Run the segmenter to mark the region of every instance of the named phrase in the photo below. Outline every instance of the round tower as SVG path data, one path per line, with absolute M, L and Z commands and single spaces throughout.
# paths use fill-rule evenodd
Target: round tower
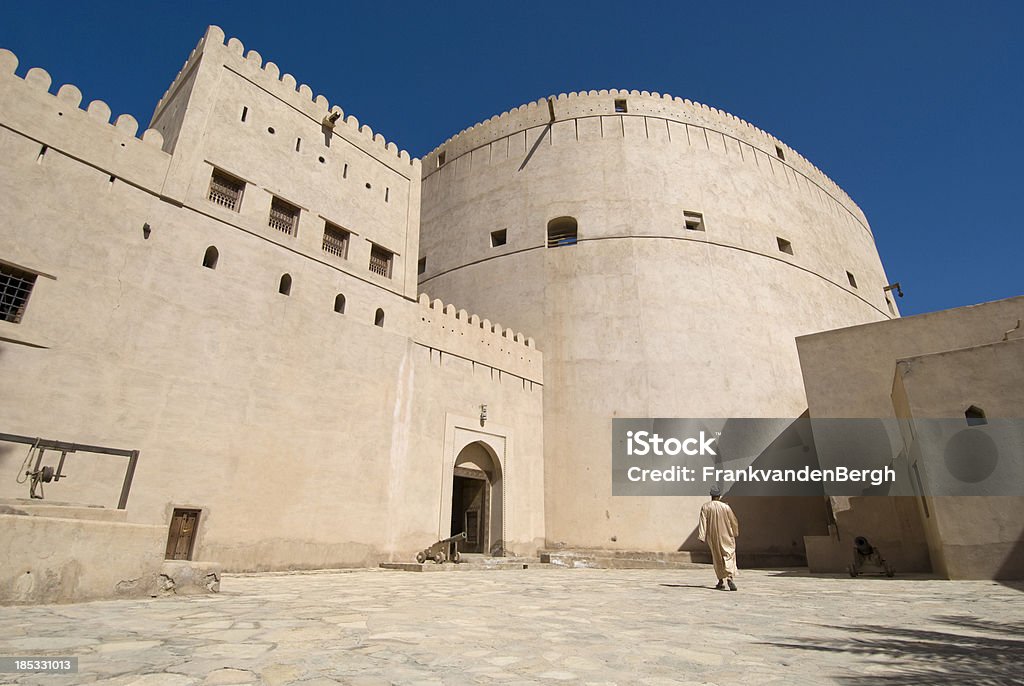
M 423 159 L 420 290 L 533 336 L 544 355 L 546 532 L 549 545 L 670 551 L 697 547 L 693 531 L 701 499 L 611 497 L 611 420 L 615 417 L 799 417 L 807 408 L 794 337 L 897 316 L 865 215 L 833 181 L 784 143 L 728 113 L 677 98 L 639 91 L 592 91 L 542 99 L 485 121 L 453 137 Z M 826 518 L 822 499 L 750 499 L 736 508 L 747 525 L 741 540 L 746 551 L 801 555 L 804 534 L 824 533 Z

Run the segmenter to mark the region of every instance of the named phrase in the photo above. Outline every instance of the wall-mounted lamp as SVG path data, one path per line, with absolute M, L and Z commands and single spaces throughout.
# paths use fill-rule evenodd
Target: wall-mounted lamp
M 480 404 L 480 424 L 482 428 L 484 426 L 487 419 L 487 404 Z
M 884 287 L 883 291 L 889 292 L 894 291 L 896 292 L 898 296 L 902 298 L 904 295 L 901 289 L 900 282 L 895 282 L 891 284 Z

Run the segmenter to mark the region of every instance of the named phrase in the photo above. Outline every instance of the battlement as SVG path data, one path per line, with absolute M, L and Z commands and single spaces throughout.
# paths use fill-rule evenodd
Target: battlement
M 52 76 L 45 70 L 36 66 L 28 69 L 23 78 L 17 75 L 18 59 L 15 54 L 5 49 L 0 49 L 0 118 L 9 128 L 50 148 L 84 161 L 117 177 L 149 189 L 158 191 L 163 181 L 170 157 L 161 151 L 163 135 L 155 129 L 147 129 L 140 134 L 137 120 L 129 114 L 120 114 L 111 122 L 111 109 L 103 100 L 92 100 L 83 111 L 81 107 L 83 96 L 79 88 L 71 84 L 63 84 L 52 94 Z
M 355 116 L 345 114 L 339 106 L 331 104 L 323 94 L 315 94 L 310 86 L 298 83 L 295 77 L 287 73 L 282 74 L 278 66 L 272 61 L 264 62 L 263 57 L 255 50 L 246 51 L 243 42 L 233 37 L 225 40 L 225 34 L 219 27 L 211 25 L 193 50 L 168 89 L 155 108 L 153 119 L 157 119 L 173 98 L 178 88 L 186 81 L 199 60 L 207 54 L 230 70 L 255 83 L 314 121 L 323 122 L 332 112 L 340 115 L 333 127 L 333 132 L 383 161 L 393 160 L 396 170 L 407 165 L 415 169 L 419 168 L 420 162 L 365 124 L 361 124 Z
M 437 299 L 433 300 L 426 294 L 420 294 L 418 301 L 419 326 L 416 337 L 417 342 L 467 359 L 474 360 L 534 382 L 542 382 L 542 354 L 537 350 L 534 339 L 473 314 Z
M 840 202 L 867 228 L 866 218 L 846 192 L 811 162 L 775 136 L 732 114 L 704 104 L 657 92 L 613 89 L 609 90 L 563 93 L 524 104 L 469 127 L 448 139 L 424 157 L 424 177 L 428 176 L 463 155 L 491 142 L 531 128 L 546 126 L 551 123 L 587 117 L 654 117 L 715 131 L 751 146 L 781 164 L 806 177 Z M 616 101 L 625 100 L 625 108 L 616 107 Z M 439 155 L 444 152 L 444 164 L 438 164 Z

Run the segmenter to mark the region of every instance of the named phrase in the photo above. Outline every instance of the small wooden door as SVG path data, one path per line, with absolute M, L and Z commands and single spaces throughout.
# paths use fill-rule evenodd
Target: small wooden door
M 165 556 L 166 559 L 179 560 L 192 560 L 192 555 L 200 510 L 175 509 L 172 516 Z

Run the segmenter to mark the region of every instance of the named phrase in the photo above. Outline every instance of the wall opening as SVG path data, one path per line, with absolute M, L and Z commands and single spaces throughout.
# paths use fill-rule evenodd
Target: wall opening
M 548 222 L 547 231 L 547 247 L 551 248 L 574 245 L 578 242 L 578 225 L 576 219 L 572 217 L 565 216 L 553 219 Z
M 325 222 L 322 244 L 322 250 L 327 253 L 343 258 L 347 258 L 347 253 L 350 240 L 350 233 L 341 227 L 329 222 Z
M 382 247 L 372 244 L 369 262 L 369 270 L 374 273 L 387 278 L 391 278 L 391 274 L 394 254 Z
M 627 101 L 624 99 L 614 99 L 614 111 L 617 113 L 627 113 L 628 109 L 627 105 Z
M 794 254 L 791 242 L 787 240 L 777 236 L 777 243 L 779 251 L 790 255 Z
M 36 282 L 37 274 L 22 270 L 6 264 L 0 263 L 0 320 L 12 323 L 19 323 L 23 316 L 32 290 Z
M 424 274 L 426 270 L 427 261 L 426 257 L 423 257 L 418 260 L 417 267 L 417 274 L 420 275 Z
M 216 247 L 211 245 L 206 249 L 203 260 L 203 267 L 210 269 L 216 269 L 219 257 L 219 253 Z
M 283 295 L 289 296 L 291 291 L 292 283 L 292 277 L 286 273 L 281 276 L 279 284 L 279 293 Z
M 383 328 L 385 320 L 385 314 L 382 308 L 377 308 L 375 314 L 374 325 Z
M 502 229 L 491 232 L 490 236 L 491 242 L 491 247 L 499 247 L 505 245 L 507 241 L 507 229 Z
M 702 213 L 691 211 L 684 211 L 684 219 L 685 229 L 693 231 L 705 231 L 704 219 Z
M 215 168 L 212 173 L 208 196 L 208 200 L 225 208 L 238 212 L 245 187 L 245 182 L 220 170 Z
M 847 270 L 846 273 L 850 286 L 857 289 L 857 282 L 854 274 Z
M 241 120 L 242 122 L 246 122 L 248 111 L 248 110 L 247 106 L 243 106 L 241 113 Z
M 297 138 L 296 141 L 295 148 L 295 152 L 300 152 L 301 148 L 301 138 Z
M 272 201 L 271 207 L 268 219 L 268 226 L 288 235 L 293 236 L 297 235 L 297 228 L 300 209 L 284 200 L 275 196 Z
M 334 308 L 334 312 L 341 314 L 344 314 L 345 310 L 346 300 L 344 294 L 338 293 L 335 299 Z
M 965 412 L 966 423 L 970 426 L 979 426 L 988 424 L 986 414 L 983 409 L 972 404 Z
M 775 148 L 777 157 L 781 160 L 785 161 L 785 156 L 784 151 L 782 147 L 776 144 Z
M 446 151 L 442 151 L 438 153 L 437 162 L 438 169 L 446 163 Z
M 479 553 L 499 556 L 504 555 L 503 526 L 503 503 L 502 470 L 498 460 L 484 443 L 476 441 L 463 448 L 456 458 L 452 474 L 451 535 L 466 532 L 466 540 L 459 545 L 461 551 L 469 553 Z

